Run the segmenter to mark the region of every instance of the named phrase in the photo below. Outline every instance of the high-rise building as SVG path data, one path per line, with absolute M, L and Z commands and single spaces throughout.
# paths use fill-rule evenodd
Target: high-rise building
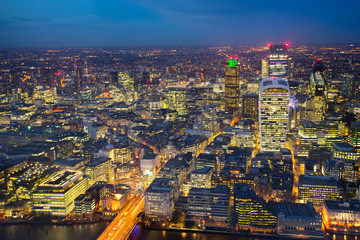
M 239 66 L 237 57 L 229 57 L 227 65 L 226 63 L 225 72 L 225 110 L 230 113 L 237 114 L 239 114 L 239 110 L 240 110 L 239 106 L 240 102 L 239 103 L 240 95 L 240 87 L 239 89 L 240 82 L 239 78 L 240 74 L 240 68 Z
M 289 111 L 289 87 L 288 83 L 285 79 L 277 78 L 267 78 L 262 80 L 260 85 L 259 100 L 259 115 L 260 137 L 260 151 L 280 151 L 281 148 L 285 148 L 288 121 Z
M 185 115 L 186 113 L 186 89 L 184 88 L 169 88 L 168 91 L 168 97 L 169 105 L 169 109 L 177 111 L 179 115 Z
M 242 97 L 242 117 L 245 118 L 256 118 L 258 115 L 258 95 L 254 93 L 250 94 L 244 94 Z
M 325 75 L 325 68 L 321 60 L 322 59 L 317 59 L 317 60 L 311 73 L 310 79 L 310 83 L 308 88 L 308 92 L 310 97 L 311 104 L 310 105 L 312 109 L 311 120 L 315 121 L 319 121 L 323 120 L 323 116 L 325 112 L 326 108 L 327 100 L 327 87 L 328 87 Z
M 269 59 L 265 58 L 266 59 L 262 59 L 262 70 L 261 75 L 262 79 L 268 78 L 269 76 Z
M 110 84 L 117 84 L 118 82 L 118 72 L 116 71 L 112 72 L 109 73 Z
M 83 86 L 83 69 L 78 67 L 76 70 L 76 74 L 75 89 L 76 92 L 80 92 L 82 90 Z
M 289 45 L 288 43 L 284 43 L 286 44 L 278 45 L 273 45 L 269 44 L 270 55 L 269 56 L 269 64 L 268 62 L 269 70 L 269 77 L 276 77 L 283 78 L 287 80 L 291 80 L 291 60 L 288 56 L 287 49 Z M 262 72 L 266 73 L 266 70 Z
M 342 83 L 342 87 L 341 91 L 342 95 L 350 99 L 354 99 L 355 95 L 355 91 L 357 86 L 356 81 L 357 83 L 355 76 L 350 74 L 343 74 L 341 75 Z

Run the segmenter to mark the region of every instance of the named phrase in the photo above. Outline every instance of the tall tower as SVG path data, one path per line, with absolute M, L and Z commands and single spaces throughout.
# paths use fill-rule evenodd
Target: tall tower
M 83 69 L 78 67 L 77 69 L 76 67 L 76 75 L 75 88 L 76 92 L 80 92 L 81 89 L 82 91 L 83 85 Z
M 168 91 L 169 109 L 177 111 L 179 115 L 185 115 L 186 113 L 186 89 L 182 88 L 169 88 Z
M 311 103 L 313 109 L 313 113 L 311 115 L 311 120 L 314 121 L 319 121 L 323 120 L 323 115 L 326 109 L 327 97 L 327 82 L 325 76 L 325 68 L 321 60 L 322 59 L 317 59 L 317 61 L 315 64 L 310 76 L 310 85 L 309 83 L 308 91 Z
M 260 85 L 259 100 L 259 115 L 260 137 L 260 151 L 278 151 L 285 146 L 289 112 L 289 101 L 290 97 L 289 88 L 288 82 L 284 79 L 280 78 L 267 78 L 262 80 Z
M 269 76 L 269 59 L 262 59 L 262 70 L 261 75 L 262 73 L 261 77 L 262 79 L 270 77 Z
M 227 65 L 226 63 L 225 72 L 225 109 L 227 112 L 232 113 L 236 115 L 238 115 L 240 111 L 239 105 L 240 97 L 240 90 L 239 86 L 240 82 L 239 78 L 240 76 L 240 69 L 238 63 L 238 58 L 236 57 L 229 57 Z
M 118 73 L 117 71 L 113 71 L 109 73 L 110 84 L 118 84 Z
M 268 44 L 269 50 L 270 50 L 269 61 L 269 76 L 272 77 L 276 77 L 283 78 L 287 80 L 292 80 L 290 79 L 291 73 L 291 60 L 288 56 L 287 49 L 289 46 L 288 42 L 284 44 L 280 45 L 274 45 Z

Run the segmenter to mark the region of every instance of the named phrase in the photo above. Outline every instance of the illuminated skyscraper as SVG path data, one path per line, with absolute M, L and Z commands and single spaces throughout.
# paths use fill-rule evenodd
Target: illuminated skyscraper
M 83 85 L 83 69 L 81 68 L 76 68 L 76 74 L 75 89 L 76 92 L 80 92 L 81 89 L 82 91 Z
M 169 88 L 168 91 L 169 109 L 177 111 L 179 115 L 185 115 L 186 113 L 186 89 L 184 88 Z
M 327 84 L 325 76 L 325 68 L 321 60 L 319 58 L 315 64 L 310 77 L 310 82 L 308 90 L 309 95 L 311 98 L 311 106 L 313 110 L 313 113 L 311 119 L 313 121 L 319 121 L 323 120 L 323 115 L 326 109 L 327 97 Z
M 118 82 L 118 72 L 116 71 L 111 72 L 109 74 L 110 84 L 117 84 Z
M 279 78 L 267 78 L 262 80 L 260 85 L 259 100 L 259 115 L 260 137 L 260 151 L 280 151 L 280 148 L 284 148 L 286 139 L 289 111 L 289 86 L 287 81 L 283 79 Z
M 262 73 L 261 71 L 262 76 L 261 77 L 262 79 L 270 77 L 269 76 L 269 60 L 267 59 L 262 59 Z
M 355 93 L 357 82 L 355 76 L 350 74 L 343 74 L 341 75 L 342 83 L 342 87 L 341 89 L 342 95 L 350 99 L 354 99 L 355 95 Z
M 239 102 L 240 96 L 240 90 L 239 86 L 240 82 L 239 83 L 240 70 L 237 57 L 230 57 L 227 64 L 226 63 L 225 72 L 225 110 L 230 113 L 237 114 L 240 112 Z
M 291 80 L 291 60 L 288 56 L 287 49 L 289 45 L 290 44 L 286 43 L 282 45 L 273 45 L 269 44 L 270 55 L 269 56 L 269 61 L 268 65 L 269 69 L 268 76 L 273 77 L 278 77 L 283 78 L 287 80 Z M 263 71 L 264 75 L 266 72 L 264 69 Z M 266 64 L 265 66 L 263 62 L 263 66 L 266 67 Z

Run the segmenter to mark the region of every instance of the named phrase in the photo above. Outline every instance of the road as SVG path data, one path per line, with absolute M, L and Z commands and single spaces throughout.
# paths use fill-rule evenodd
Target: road
M 125 240 L 131 232 L 136 221 L 137 221 L 137 217 L 140 212 L 144 211 L 145 198 L 142 193 L 141 197 L 131 199 L 128 203 L 114 219 L 110 224 L 99 237 L 98 240 Z

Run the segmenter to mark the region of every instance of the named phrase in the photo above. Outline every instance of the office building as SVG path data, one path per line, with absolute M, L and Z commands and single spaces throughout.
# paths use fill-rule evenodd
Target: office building
M 109 158 L 96 158 L 88 162 L 85 166 L 85 173 L 88 177 L 89 175 L 90 183 L 92 184 L 98 181 L 106 181 L 104 182 L 110 181 L 111 178 L 113 174 L 110 172 L 112 172 L 112 168 L 110 164 L 111 159 Z
M 279 45 L 275 45 L 269 44 L 270 55 L 269 56 L 269 65 L 268 63 L 269 69 L 269 77 L 282 78 L 286 79 L 287 80 L 291 80 L 291 60 L 288 55 L 287 50 L 290 44 L 286 43 L 285 44 Z M 265 70 L 264 73 L 266 73 Z
M 211 179 L 211 185 L 214 187 L 220 185 L 224 185 L 228 186 L 230 190 L 230 194 L 233 195 L 234 193 L 234 185 L 243 183 L 244 184 L 248 184 L 253 190 L 255 187 L 255 180 L 253 177 L 247 176 L 243 173 L 240 172 L 236 170 L 231 170 L 223 168 L 220 172 L 214 172 Z
M 239 66 L 237 57 L 229 57 L 228 62 L 225 67 L 225 111 L 232 113 L 236 115 L 240 113 L 240 106 L 239 108 L 240 100 L 240 77 L 240 66 Z
M 215 170 L 218 170 L 219 165 L 219 161 L 217 156 L 214 154 L 212 154 L 200 153 L 195 162 L 196 164 L 196 169 L 201 169 L 206 166 L 211 167 Z
M 342 83 L 341 94 L 345 97 L 349 99 L 353 99 L 355 98 L 355 94 L 356 88 L 357 83 L 355 75 L 347 74 L 342 74 L 341 77 Z
M 357 166 L 358 164 L 359 158 L 359 154 L 356 152 L 354 150 L 351 146 L 350 144 L 341 142 L 334 142 L 335 143 L 332 143 L 333 150 L 332 148 L 333 154 L 332 159 L 342 162 L 349 162 L 356 163 Z
M 188 201 L 187 214 L 198 217 L 200 217 L 207 223 L 216 222 L 214 223 L 220 224 L 227 225 L 228 221 L 229 213 L 229 201 L 230 197 L 229 192 L 229 188 L 223 185 L 219 185 L 214 188 L 196 188 L 194 187 L 189 190 Z
M 116 71 L 112 71 L 114 72 L 110 72 L 109 75 L 110 84 L 117 84 L 118 82 L 118 72 Z
M 179 116 L 180 115 L 185 115 L 186 113 L 186 89 L 184 88 L 169 88 L 168 91 L 168 95 L 169 109 L 172 110 L 176 110 Z
M 280 151 L 281 148 L 285 148 L 286 137 L 287 131 L 289 111 L 289 86 L 287 81 L 283 79 L 279 78 L 268 78 L 261 81 L 259 97 L 259 116 L 260 138 L 260 151 Z
M 171 184 L 170 179 L 166 178 L 156 178 L 147 189 L 145 193 L 145 217 L 157 221 L 166 221 L 171 219 L 174 211 L 174 190 Z
M 74 209 L 75 205 L 74 200 L 81 194 L 85 193 L 89 186 L 88 182 L 88 178 L 83 175 L 83 173 L 76 171 L 64 170 L 51 177 L 37 187 L 32 194 L 31 198 L 33 202 L 33 210 L 36 215 L 66 216 L 68 214 Z
M 183 193 L 188 196 L 189 191 L 192 187 L 199 188 L 210 188 L 211 186 L 211 177 L 213 172 L 213 168 L 205 166 L 206 167 L 204 167 L 200 169 L 196 169 L 190 173 L 188 178 L 185 181 L 183 185 Z
M 321 60 L 322 59 L 318 59 L 314 66 L 310 76 L 310 81 L 308 91 L 310 98 L 309 100 L 311 109 L 307 110 L 313 113 L 311 113 L 310 117 L 312 121 L 320 121 L 324 119 L 324 114 L 327 108 L 327 90 L 328 84 L 325 75 L 325 68 Z
M 302 175 L 299 177 L 298 190 L 298 203 L 305 203 L 312 202 L 315 207 L 321 207 L 323 200 L 341 200 L 343 196 L 343 187 L 339 185 L 339 184 L 335 179 L 327 177 L 319 176 L 310 176 Z
M 75 200 L 75 215 L 85 215 L 83 214 L 89 215 L 93 214 L 95 210 L 96 205 L 95 198 L 92 194 L 86 194 L 86 193 L 78 196 Z
M 355 121 L 351 123 L 351 127 L 349 128 L 348 135 L 346 139 L 347 143 L 349 143 L 352 148 L 358 153 L 360 153 L 360 121 Z
M 241 183 L 239 184 L 235 184 L 234 189 L 234 198 L 235 218 L 235 222 L 238 228 L 244 230 L 251 229 L 249 230 L 262 229 L 275 229 L 277 222 L 277 216 L 273 214 L 264 199 L 258 197 L 254 191 L 250 188 L 248 184 Z
M 83 73 L 83 69 L 78 67 L 76 69 L 75 87 L 75 91 L 78 93 L 80 93 L 80 92 L 83 88 L 83 80 L 84 82 Z
M 354 162 L 343 162 L 339 163 L 339 176 L 340 180 L 348 182 L 358 183 L 357 182 L 359 178 L 359 170 L 357 164 Z
M 242 117 L 245 119 L 250 118 L 248 119 L 253 119 L 257 117 L 258 115 L 258 102 L 259 98 L 257 94 L 253 93 L 251 94 L 244 94 L 242 97 Z
M 263 59 L 262 60 L 262 65 L 261 78 L 264 79 L 269 77 L 269 59 L 267 58 Z

